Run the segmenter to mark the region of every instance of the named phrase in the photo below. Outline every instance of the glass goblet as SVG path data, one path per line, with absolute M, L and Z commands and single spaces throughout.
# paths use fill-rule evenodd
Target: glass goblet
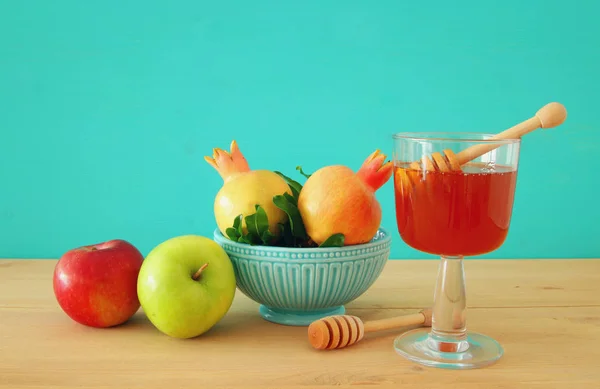
M 494 139 L 494 134 L 450 132 L 416 132 L 412 133 L 398 133 L 393 136 L 394 190 L 397 227 L 402 240 L 409 246 L 419 251 L 440 257 L 432 310 L 432 326 L 409 331 L 395 338 L 394 348 L 400 355 L 423 365 L 453 369 L 477 368 L 494 363 L 503 355 L 503 348 L 497 341 L 483 334 L 467 331 L 464 258 L 486 254 L 498 249 L 505 241 L 511 220 L 516 183 L 520 146 L 520 139 Z

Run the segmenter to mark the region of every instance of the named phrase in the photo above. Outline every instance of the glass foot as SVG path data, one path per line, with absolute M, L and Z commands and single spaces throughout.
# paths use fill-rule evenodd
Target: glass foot
M 346 312 L 344 306 L 334 307 L 327 309 L 309 311 L 295 310 L 289 310 L 273 308 L 270 308 L 264 305 L 260 305 L 259 310 L 260 314 L 265 320 L 279 324 L 291 326 L 309 326 L 314 321 L 330 315 L 342 315 Z
M 468 333 L 466 341 L 455 343 L 442 342 L 439 340 L 434 340 L 430 335 L 431 328 L 420 328 L 415 330 L 409 331 L 397 337 L 394 342 L 394 347 L 397 353 L 412 361 L 426 366 L 450 369 L 471 369 L 478 368 L 493 364 L 503 355 L 503 349 L 501 345 L 493 339 L 485 335 L 477 333 Z M 444 348 L 457 350 L 458 351 L 438 351 Z

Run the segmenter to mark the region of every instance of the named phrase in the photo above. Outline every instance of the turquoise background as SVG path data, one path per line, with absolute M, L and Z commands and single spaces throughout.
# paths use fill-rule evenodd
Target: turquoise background
M 144 253 L 171 236 L 194 233 L 211 236 L 214 225 L 211 202 L 223 181 L 203 159 L 215 147 L 227 148 L 235 138 L 254 168 L 277 169 L 297 178 L 296 164 L 311 172 L 327 164 L 345 164 L 355 169 L 376 148 L 392 153 L 392 132 L 434 130 L 498 132 L 527 118 L 548 101 L 561 101 L 570 112 L 566 123 L 558 129 L 534 132 L 524 139 L 512 228 L 504 246 L 486 258 L 600 257 L 597 161 L 600 150 L 598 119 L 600 75 L 600 3 L 592 1 L 399 1 L 173 1 L 0 1 L 0 185 L 0 257 L 55 258 L 72 247 L 115 238 L 128 239 Z M 377 193 L 385 212 L 383 224 L 395 232 L 392 186 L 390 182 Z M 392 248 L 392 258 L 431 258 L 406 247 L 396 233 Z

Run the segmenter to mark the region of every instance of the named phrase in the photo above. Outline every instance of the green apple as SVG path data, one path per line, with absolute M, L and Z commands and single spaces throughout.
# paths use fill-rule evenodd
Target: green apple
M 230 308 L 235 295 L 236 283 L 233 266 L 227 254 L 222 247 L 209 238 L 196 235 L 186 235 L 169 239 L 152 249 L 145 259 L 140 270 L 137 283 L 138 298 L 143 309 L 150 322 L 161 332 L 174 338 L 191 338 L 201 335 L 210 329 L 223 318 Z

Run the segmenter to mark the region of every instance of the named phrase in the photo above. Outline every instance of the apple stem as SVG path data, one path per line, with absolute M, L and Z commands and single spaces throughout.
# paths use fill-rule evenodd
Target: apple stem
M 198 280 L 202 272 L 208 265 L 208 263 L 205 263 L 196 271 L 192 277 L 194 280 Z

